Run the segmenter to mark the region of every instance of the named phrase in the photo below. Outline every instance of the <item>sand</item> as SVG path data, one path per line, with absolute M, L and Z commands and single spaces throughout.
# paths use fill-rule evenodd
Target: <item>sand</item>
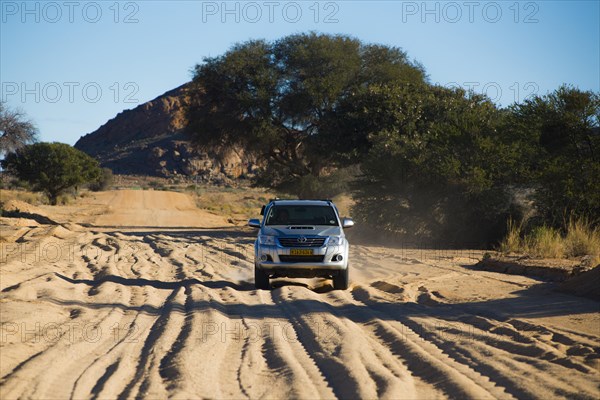
M 426 251 L 354 245 L 351 251 L 351 289 L 333 292 L 330 281 L 275 279 L 272 291 L 255 291 L 253 284 L 252 246 L 255 231 L 229 225 L 226 218 L 197 210 L 191 198 L 178 192 L 124 191 L 99 193 L 82 206 L 43 208 L 61 226 L 19 226 L 18 234 L 0 244 L 0 398 L 78 398 L 122 399 L 145 398 L 384 398 L 403 399 L 470 398 L 474 399 L 549 398 L 599 398 L 600 302 L 555 291 L 555 284 L 527 277 L 480 270 L 472 267 L 482 255 L 475 251 Z

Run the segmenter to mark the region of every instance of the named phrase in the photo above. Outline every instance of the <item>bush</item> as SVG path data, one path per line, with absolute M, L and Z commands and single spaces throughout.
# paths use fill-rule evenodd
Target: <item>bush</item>
M 32 186 L 29 182 L 15 178 L 10 181 L 10 183 L 9 188 L 14 189 L 20 189 L 28 191 L 32 191 Z
M 302 177 L 279 188 L 282 193 L 291 195 L 306 199 L 330 199 L 342 193 L 349 191 L 351 182 L 355 179 L 358 173 L 358 166 L 337 169 L 328 175 L 319 177 L 312 175 L 307 175 Z
M 102 168 L 101 175 L 97 181 L 93 182 L 89 185 L 90 190 L 97 192 L 98 191 L 104 191 L 109 189 L 113 185 L 114 181 L 114 176 L 112 171 L 108 168 Z
M 67 205 L 71 204 L 74 197 L 73 195 L 68 193 L 64 193 L 64 194 L 59 195 L 57 200 L 57 204 L 62 205 Z
M 145 190 L 149 188 L 154 189 L 152 190 L 163 191 L 168 190 L 166 186 L 162 182 L 154 180 L 148 182 L 147 186 L 143 186 L 144 191 Z

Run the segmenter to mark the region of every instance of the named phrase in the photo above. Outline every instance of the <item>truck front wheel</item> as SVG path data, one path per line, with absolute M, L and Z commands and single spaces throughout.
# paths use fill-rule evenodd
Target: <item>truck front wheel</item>
M 339 271 L 338 274 L 333 277 L 333 286 L 335 290 L 345 290 L 348 288 L 349 284 L 349 264 L 345 270 L 343 270 Z
M 255 285 L 256 289 L 269 289 L 269 278 L 267 274 L 261 269 L 259 268 L 255 265 L 254 271 L 255 279 Z

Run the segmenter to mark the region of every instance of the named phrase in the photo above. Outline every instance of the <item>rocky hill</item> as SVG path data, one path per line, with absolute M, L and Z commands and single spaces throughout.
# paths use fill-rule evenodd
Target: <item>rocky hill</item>
M 184 107 L 187 100 L 186 91 L 189 84 L 185 84 L 131 110 L 125 110 L 93 132 L 80 138 L 75 147 L 98 159 L 103 167 L 107 167 L 117 174 L 128 174 L 167 177 L 183 176 L 192 179 L 215 183 L 222 183 L 250 175 L 255 166 L 253 158 L 245 155 L 241 149 L 222 149 L 212 148 L 205 151 L 199 151 L 193 147 L 183 131 L 185 124 Z

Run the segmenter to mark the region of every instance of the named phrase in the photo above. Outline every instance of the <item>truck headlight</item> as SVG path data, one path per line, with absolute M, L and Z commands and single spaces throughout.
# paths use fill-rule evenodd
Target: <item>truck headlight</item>
M 331 246 L 340 246 L 344 244 L 344 239 L 343 237 L 335 236 L 330 236 L 329 238 L 328 245 Z
M 275 245 L 275 237 L 273 236 L 263 235 L 259 235 L 259 243 L 263 245 Z

